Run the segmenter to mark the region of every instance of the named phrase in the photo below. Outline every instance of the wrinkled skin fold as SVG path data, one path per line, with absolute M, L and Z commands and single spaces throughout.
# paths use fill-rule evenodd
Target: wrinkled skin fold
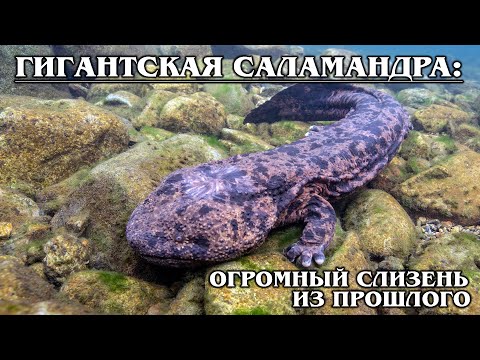
M 286 119 L 299 121 L 338 120 L 331 125 L 322 127 L 313 126 L 305 138 L 269 151 L 239 155 L 230 158 L 176 171 L 168 176 L 133 212 L 127 225 L 127 240 L 134 250 L 150 262 L 167 267 L 189 267 L 228 261 L 250 252 L 262 244 L 272 229 L 289 224 L 302 222 L 306 225 L 300 239 L 285 249 L 285 257 L 301 266 L 321 265 L 325 259 L 324 252 L 333 238 L 336 217 L 330 201 L 361 187 L 373 179 L 392 159 L 411 128 L 409 116 L 399 103 L 390 96 L 379 91 L 346 85 L 326 84 L 297 84 L 277 94 L 269 101 L 251 112 L 244 121 L 253 123 L 272 122 Z

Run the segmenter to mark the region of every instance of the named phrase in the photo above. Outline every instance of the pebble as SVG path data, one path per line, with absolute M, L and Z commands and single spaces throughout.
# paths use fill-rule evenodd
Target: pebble
M 463 232 L 472 234 L 477 236 L 480 242 L 480 225 L 464 226 L 455 224 L 450 221 L 441 221 L 437 219 L 428 219 L 424 217 L 419 217 L 417 220 L 417 226 L 420 226 L 423 234 L 422 238 L 428 240 L 432 238 L 438 238 L 442 236 L 447 233 L 456 233 Z

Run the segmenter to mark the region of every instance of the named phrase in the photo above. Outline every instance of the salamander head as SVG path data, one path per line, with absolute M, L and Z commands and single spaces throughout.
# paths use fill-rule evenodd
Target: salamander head
M 257 195 L 245 174 L 234 167 L 224 168 L 210 168 L 207 164 L 202 166 L 173 173 L 134 211 L 127 225 L 127 239 L 135 251 L 150 262 L 166 267 L 192 267 L 210 263 L 225 261 L 239 256 L 257 246 L 267 232 L 266 229 L 275 218 L 269 213 L 269 208 L 259 206 Z

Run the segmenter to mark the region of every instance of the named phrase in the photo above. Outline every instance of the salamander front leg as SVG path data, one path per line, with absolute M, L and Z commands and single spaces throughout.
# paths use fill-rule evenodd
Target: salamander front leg
M 301 266 L 307 268 L 312 265 L 312 259 L 317 265 L 321 265 L 325 260 L 324 250 L 325 250 L 333 238 L 335 230 L 336 218 L 335 212 L 332 206 L 326 200 L 319 196 L 314 195 L 309 201 L 305 209 L 305 215 L 304 220 L 306 224 L 300 240 L 285 249 L 284 254 L 291 262 L 295 262 Z

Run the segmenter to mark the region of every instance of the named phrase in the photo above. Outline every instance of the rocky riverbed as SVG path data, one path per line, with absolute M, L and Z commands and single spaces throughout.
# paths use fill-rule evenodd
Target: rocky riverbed
M 2 80 L 0 84 L 0 314 L 90 314 L 94 313 L 133 314 L 378 314 L 393 313 L 480 314 L 480 87 L 472 83 L 452 86 L 432 85 L 413 87 L 378 86 L 395 97 L 408 109 L 415 127 L 389 166 L 369 185 L 335 205 L 339 220 L 334 241 L 327 253 L 327 261 L 318 271 L 343 267 L 354 273 L 367 269 L 462 270 L 470 282 L 467 288 L 473 298 L 468 308 L 400 309 L 371 309 L 363 304 L 357 308 L 335 309 L 329 306 L 330 294 L 326 291 L 327 305 L 317 310 L 302 311 L 291 308 L 291 288 L 212 288 L 205 279 L 212 270 L 296 270 L 282 255 L 283 248 L 297 240 L 302 230 L 300 225 L 274 231 L 263 245 L 252 254 L 214 267 L 190 271 L 161 269 L 146 263 L 132 252 L 125 239 L 125 226 L 131 212 L 166 175 L 177 169 L 248 152 L 263 151 L 302 138 L 310 126 L 328 124 L 328 118 L 311 123 L 284 121 L 275 124 L 243 125 L 244 115 L 283 89 L 280 85 L 198 84 L 99 84 L 91 86 L 14 86 Z M 11 54 L 70 52 L 74 53 L 105 54 L 105 48 L 85 47 L 0 46 L 0 61 L 7 63 Z M 210 46 L 165 48 L 154 46 L 141 52 L 212 54 Z M 252 54 L 266 52 L 299 54 L 299 47 L 253 48 Z M 10 75 L 13 68 L 4 65 L 0 79 Z M 120 51 L 112 45 L 111 54 Z M 139 47 L 128 50 L 138 54 Z

